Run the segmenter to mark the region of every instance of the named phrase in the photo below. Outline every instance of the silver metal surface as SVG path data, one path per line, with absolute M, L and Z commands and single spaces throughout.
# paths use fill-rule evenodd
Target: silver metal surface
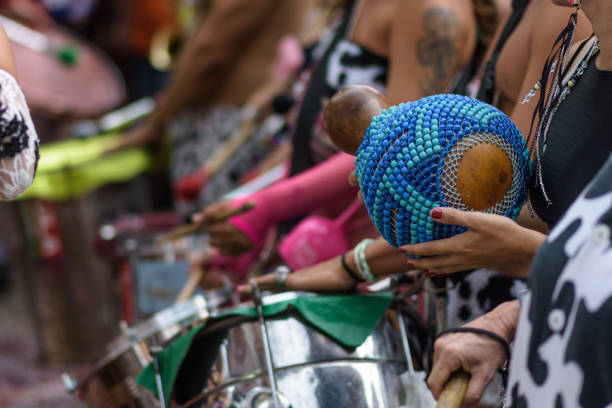
M 162 382 L 158 359 L 158 354 L 162 351 L 161 347 L 150 347 L 150 352 L 152 356 L 153 361 L 153 365 L 155 372 L 155 377 L 157 389 L 157 393 L 159 397 L 160 408 L 166 408 L 165 400 L 164 396 L 165 396 Z
M 191 325 L 199 323 L 207 317 L 206 303 L 203 297 L 198 295 L 186 302 L 164 310 L 156 314 L 149 319 L 133 327 L 126 328 L 124 333 L 108 344 L 101 358 L 94 361 L 86 375 L 81 378 L 76 388 L 80 391 L 87 406 L 91 408 L 106 408 L 110 407 L 139 408 L 160 407 L 160 402 L 147 390 L 135 383 L 135 378 L 146 365 L 152 361 L 150 346 L 160 346 L 165 344 Z
M 395 328 L 389 318 L 385 317 L 361 346 L 355 349 L 348 349 L 303 321 L 297 313 L 289 312 L 266 320 L 279 398 L 283 407 L 304 408 L 333 408 L 398 407 L 404 403 L 406 396 L 400 387 L 399 375 L 407 370 L 400 331 Z M 181 406 L 185 407 L 230 408 L 272 407 L 271 380 L 267 377 L 263 334 L 261 325 L 256 319 L 244 317 L 240 320 L 233 318 L 227 325 L 219 324 L 211 326 L 202 335 L 214 335 L 220 330 L 227 330 L 227 336 L 217 352 L 217 356 L 206 382 L 206 387 L 196 396 Z M 264 304 L 270 304 L 269 299 L 264 298 Z
M 257 284 L 254 280 L 252 284 L 254 302 L 255 302 L 258 319 L 260 326 L 266 365 L 272 398 L 274 408 L 280 408 L 277 392 L 277 386 L 271 349 L 267 326 L 263 311 L 261 294 Z
M 405 322 L 403 313 L 400 311 L 398 311 L 398 321 L 404 353 L 404 357 L 405 357 L 408 370 L 411 374 L 414 374 L 414 368 L 412 360 L 412 353 L 411 353 L 408 339 L 408 335 Z

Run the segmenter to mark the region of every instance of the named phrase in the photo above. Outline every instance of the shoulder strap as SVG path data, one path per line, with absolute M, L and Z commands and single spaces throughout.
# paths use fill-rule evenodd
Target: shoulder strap
M 498 58 L 503 47 L 510 36 L 514 31 L 523 17 L 524 12 L 530 1 L 531 0 L 513 0 L 512 5 L 513 9 L 495 46 L 494 50 L 486 64 L 480 86 L 477 95 L 477 99 L 487 103 L 492 103 L 495 92 L 495 71 Z
M 345 36 L 352 20 L 352 16 L 355 2 L 348 9 L 343 20 L 337 28 L 333 38 L 327 48 L 325 52 L 316 65 L 311 74 L 308 86 L 300 107 L 297 118 L 292 130 L 293 151 L 292 155 L 290 175 L 295 175 L 309 168 L 312 164 L 312 160 L 310 152 L 310 142 L 316 118 L 321 109 L 321 103 L 322 97 L 327 91 L 327 86 L 325 80 L 328 60 L 336 46 Z

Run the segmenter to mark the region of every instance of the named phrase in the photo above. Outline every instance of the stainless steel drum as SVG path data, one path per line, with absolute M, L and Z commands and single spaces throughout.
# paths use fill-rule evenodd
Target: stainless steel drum
M 102 357 L 93 363 L 85 376 L 77 380 L 73 380 L 64 374 L 64 381 L 69 391 L 76 391 L 90 408 L 107 408 L 111 407 L 132 408 L 159 407 L 159 403 L 148 390 L 136 384 L 134 380 L 139 373 L 152 359 L 149 351 L 152 346 L 163 346 L 189 327 L 204 320 L 208 315 L 205 298 L 198 295 L 185 302 L 160 311 L 147 320 L 133 327 L 125 329 L 124 333 L 107 345 Z
M 196 369 L 186 374 L 180 373 L 176 381 L 175 398 L 183 407 L 236 408 L 275 407 L 310 408 L 325 407 L 334 408 L 397 407 L 403 404 L 406 398 L 399 383 L 399 376 L 407 370 L 407 361 L 400 330 L 395 319 L 385 316 L 365 342 L 356 349 L 347 349 L 309 324 L 296 312 L 287 312 L 280 315 L 266 318 L 262 328 L 261 320 L 236 315 L 211 325 L 198 335 L 199 341 L 193 343 L 192 347 L 202 347 L 196 354 L 189 354 L 195 361 L 187 361 Z M 264 297 L 264 305 L 286 299 L 287 294 Z M 189 395 L 199 382 L 205 384 L 195 397 Z M 205 378 L 193 379 L 193 372 L 205 373 Z M 271 361 L 267 363 L 265 348 L 269 345 Z M 276 406 L 271 391 L 272 387 L 277 390 Z M 270 362 L 273 366 L 272 377 L 269 369 Z

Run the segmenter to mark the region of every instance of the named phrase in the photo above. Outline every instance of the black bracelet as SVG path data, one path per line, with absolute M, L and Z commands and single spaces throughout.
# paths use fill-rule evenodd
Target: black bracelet
M 508 371 L 507 369 L 510 363 L 511 355 L 510 347 L 507 341 L 497 334 L 487 330 L 477 328 L 469 327 L 457 327 L 441 331 L 436 338 L 438 338 L 445 334 L 466 332 L 475 334 L 484 335 L 492 339 L 502 345 L 506 353 L 507 359 L 505 364 L 499 369 L 504 387 L 505 388 L 507 384 L 508 375 Z
M 351 277 L 354 281 L 361 282 L 365 282 L 365 280 L 357 276 L 357 274 L 353 271 L 350 268 L 346 262 L 345 255 L 346 257 L 346 252 L 341 254 L 341 263 L 343 268 Z
M 457 327 L 441 331 L 438 335 L 437 338 L 445 334 L 466 332 L 469 333 L 484 335 L 494 340 L 503 346 L 507 356 L 507 360 L 511 360 L 510 359 L 511 354 L 509 345 L 507 341 L 497 334 L 487 330 L 471 327 Z

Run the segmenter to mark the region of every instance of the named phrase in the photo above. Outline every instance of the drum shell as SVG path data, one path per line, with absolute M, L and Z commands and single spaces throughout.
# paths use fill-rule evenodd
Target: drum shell
M 158 407 L 160 402 L 146 389 L 135 383 L 135 377 L 148 363 L 152 359 L 144 342 L 133 342 L 124 337 L 110 344 L 116 348 L 114 352 L 98 362 L 91 375 L 79 388 L 81 396 L 88 406 L 93 408 L 110 407 L 140 408 L 151 407 Z
M 400 334 L 388 318 L 384 318 L 361 346 L 355 349 L 346 348 L 304 321 L 297 313 L 287 313 L 267 321 L 270 343 L 276 374 L 278 390 L 290 403 L 293 408 L 342 407 L 346 406 L 363 407 L 396 407 L 402 404 L 404 397 L 399 386 L 398 377 L 406 368 L 406 361 L 402 349 Z M 244 321 L 223 330 L 228 330 L 219 349 L 205 388 L 200 394 L 190 400 L 185 406 L 204 407 L 227 407 L 243 398 L 256 387 L 269 387 L 261 327 L 258 321 Z
M 153 360 L 148 350 L 152 346 L 163 346 L 169 343 L 190 326 L 199 323 L 208 316 L 206 302 L 202 296 L 198 295 L 185 302 L 160 311 L 150 318 L 131 328 L 126 329 L 126 333 L 122 334 L 106 346 L 102 357 L 95 361 L 86 375 L 81 381 L 78 388 L 89 408 L 121 407 L 134 408 L 159 407 L 159 402 L 147 389 L 135 383 L 135 377 Z

